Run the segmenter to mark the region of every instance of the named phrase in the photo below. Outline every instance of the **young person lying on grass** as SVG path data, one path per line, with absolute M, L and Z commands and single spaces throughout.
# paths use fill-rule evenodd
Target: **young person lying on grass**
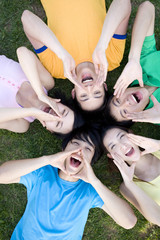
M 143 121 L 143 114 L 140 112 L 144 109 L 151 109 L 146 112 L 152 114 L 151 110 L 154 103 L 160 102 L 160 69 L 159 65 L 160 59 L 160 51 L 156 51 L 156 45 L 155 38 L 153 33 L 154 31 L 155 9 L 152 3 L 147 1 L 141 4 L 138 10 L 133 28 L 131 44 L 131 47 L 129 55 L 129 60 L 117 82 L 114 88 L 115 88 L 114 96 L 109 100 L 108 105 L 108 111 L 111 115 L 116 121 L 127 121 L 128 119 L 132 119 L 135 121 Z M 131 85 L 133 87 L 127 88 L 127 87 L 134 79 L 138 79 L 138 81 L 134 81 Z M 139 80 L 141 87 L 135 87 Z M 146 118 L 145 115 L 145 110 L 144 113 L 144 118 Z M 150 116 L 146 116 L 149 118 Z M 157 100 L 156 102 L 155 97 Z
M 82 238 L 83 233 L 88 214 L 90 209 L 96 207 L 102 208 L 105 212 L 111 216 L 117 224 L 127 229 L 132 228 L 136 222 L 136 218 L 130 206 L 123 200 L 117 196 L 106 187 L 101 182 L 95 175 L 92 169 L 91 164 L 99 158 L 101 152 L 99 146 L 99 136 L 95 130 L 83 129 L 82 128 L 71 133 L 63 143 L 63 151 L 53 155 L 30 159 L 9 161 L 2 164 L 0 168 L 0 182 L 4 184 L 16 183 L 20 183 L 25 185 L 27 189 L 28 202 L 24 214 L 15 229 L 10 240 L 26 239 L 25 240 L 49 239 L 66 240 L 71 239 L 78 240 Z
M 22 15 L 22 22 L 24 30 L 45 68 L 51 73 L 53 77 L 60 78 L 67 78 L 75 85 L 72 93 L 83 110 L 92 111 L 98 109 L 103 105 L 105 97 L 105 85 L 102 84 L 106 81 L 107 70 L 110 71 L 118 67 L 122 59 L 124 51 L 126 38 L 126 33 L 131 10 L 131 5 L 130 0 L 113 0 L 106 15 L 105 0 L 85 0 L 77 1 L 73 0 L 69 1 L 63 0 L 59 1 L 55 0 L 43 0 L 41 1 L 47 16 L 48 26 L 38 17 L 29 11 L 26 10 Z
M 128 132 L 122 128 L 114 126 L 107 128 L 103 130 L 103 144 L 106 150 L 109 152 L 108 157 L 113 158 L 113 161 L 120 171 L 123 179 L 123 182 L 120 187 L 120 191 L 124 197 L 138 209 L 147 220 L 159 226 L 160 226 L 160 150 L 160 140 L 156 140 L 134 135 L 135 134 L 128 134 Z M 143 148 L 144 152 L 140 150 L 139 147 Z
M 47 96 L 47 91 L 54 87 L 54 81 L 52 77 L 49 73 L 43 66 L 37 58 L 32 52 L 25 48 L 18 48 L 17 53 L 21 66 L 16 62 L 4 56 L 0 56 L 0 128 L 9 130 L 15 132 L 25 132 L 28 130 L 30 123 L 37 119 L 51 132 L 61 133 L 65 134 L 69 132 L 75 127 L 82 125 L 83 121 L 81 116 L 79 116 L 80 114 L 75 112 L 73 104 L 69 104 L 64 100 L 62 105 L 59 99 L 54 99 Z

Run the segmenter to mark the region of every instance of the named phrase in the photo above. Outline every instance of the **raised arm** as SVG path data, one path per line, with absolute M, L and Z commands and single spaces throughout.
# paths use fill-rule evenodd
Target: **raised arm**
M 121 226 L 126 229 L 129 229 L 135 226 L 137 220 L 135 215 L 134 215 L 133 211 L 129 205 L 126 201 L 120 198 L 114 193 L 107 188 L 95 175 L 93 171 L 91 166 L 85 158 L 84 159 L 85 167 L 77 174 L 73 176 L 81 179 L 91 184 L 95 189 L 101 198 L 103 200 L 104 204 L 102 207 L 103 210 L 112 217 L 115 222 Z
M 160 226 L 160 206 L 153 200 L 141 189 L 132 181 L 134 172 L 135 163 L 134 163 L 129 167 L 118 155 L 114 156 L 114 162 L 118 168 L 119 169 L 124 181 L 121 185 L 120 190 L 123 196 L 138 209 L 145 218 L 149 221 L 159 226 Z
M 131 46 L 128 59 L 128 62 L 117 81 L 114 87 L 115 90 L 113 94 L 117 96 L 117 98 L 121 96 L 124 92 L 126 88 L 130 85 L 130 83 L 137 79 L 138 80 L 141 87 L 143 86 L 142 71 L 142 69 L 140 63 L 140 59 L 141 51 L 144 40 L 146 36 L 149 36 L 153 34 L 154 30 L 155 10 L 154 5 L 148 1 L 146 1 L 139 6 L 138 10 L 133 27 L 132 34 L 131 42 Z
M 27 10 L 26 9 L 23 13 L 21 18 L 24 30 L 27 36 L 35 48 L 40 48 L 45 45 L 46 46 L 50 49 L 62 60 L 64 69 L 64 76 L 70 80 L 71 82 L 79 87 L 81 87 L 81 85 L 76 81 L 75 68 L 75 62 L 71 55 L 65 50 L 58 40 L 55 35 L 43 21 L 37 16 L 31 12 Z
M 98 80 L 101 85 L 106 79 L 108 66 L 108 65 L 106 57 L 105 52 L 112 37 L 115 33 L 120 34 L 125 34 L 128 24 L 128 22 L 131 10 L 131 5 L 130 0 L 113 0 L 108 10 L 103 26 L 101 35 L 92 57 L 95 68 L 95 70 L 98 75 Z
M 43 87 L 48 91 L 54 87 L 54 80 L 51 75 L 45 68 L 41 63 L 34 53 L 25 47 L 19 47 L 17 50 L 17 56 L 22 69 L 26 76 L 30 82 L 34 90 L 38 96 L 44 93 Z
M 54 85 L 54 81 L 51 75 L 50 74 L 43 66 L 37 58 L 31 51 L 24 47 L 21 47 L 17 49 L 17 55 L 19 60 L 20 66 L 21 64 L 22 69 L 30 82 L 33 88 L 39 99 L 47 104 L 56 112 L 59 117 L 60 115 L 59 110 L 56 103 L 58 101 L 54 99 L 47 96 L 44 90 L 43 86 L 48 90 L 50 90 Z
M 47 165 L 51 165 L 60 169 L 65 172 L 65 159 L 72 154 L 77 152 L 81 149 L 75 149 L 71 151 L 65 151 L 57 153 L 52 155 L 39 157 L 39 158 L 26 159 L 20 160 L 14 160 L 3 163 L 0 167 L 0 183 L 2 184 L 17 183 L 20 181 L 20 177 L 25 175 L 42 167 Z
M 131 142 L 132 142 L 138 146 L 144 149 L 145 150 L 141 152 L 141 156 L 146 154 L 155 152 L 160 150 L 160 140 L 153 139 L 137 135 L 131 134 L 127 134 L 127 136 Z

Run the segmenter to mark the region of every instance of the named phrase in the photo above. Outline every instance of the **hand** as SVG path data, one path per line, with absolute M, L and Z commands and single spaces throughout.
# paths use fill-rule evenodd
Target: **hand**
M 77 81 L 77 77 L 75 71 L 75 62 L 71 55 L 66 51 L 64 53 L 64 57 L 62 58 L 64 71 L 64 76 L 70 80 L 73 84 L 80 88 L 83 88 L 82 84 L 78 83 Z
M 145 155 L 146 154 L 158 151 L 160 148 L 160 140 L 157 140 L 153 139 L 140 136 L 132 134 L 127 134 L 128 139 L 132 142 L 138 146 L 139 146 L 145 149 L 142 153 L 141 151 L 141 156 Z
M 106 56 L 105 51 L 104 51 L 100 48 L 97 46 L 94 51 L 92 56 L 93 62 L 95 69 L 96 74 L 98 75 L 96 83 L 99 87 L 100 86 L 106 81 L 107 76 L 108 64 Z
M 116 153 L 114 154 L 112 154 L 114 164 L 117 166 L 121 174 L 124 181 L 124 182 L 128 181 L 132 181 L 134 173 L 136 163 L 134 161 L 131 166 L 128 166 L 122 158 Z
M 115 89 L 114 93 L 117 97 L 118 98 L 123 95 L 123 94 L 128 86 L 135 80 L 137 79 L 139 81 L 139 85 L 142 87 L 143 87 L 142 70 L 140 63 L 136 61 L 133 59 L 131 59 L 127 64 L 121 74 L 113 88 Z
M 77 178 L 89 183 L 91 183 L 94 179 L 95 181 L 95 175 L 91 166 L 87 159 L 84 155 L 83 152 L 82 153 L 84 164 L 83 168 L 76 174 L 72 174 L 71 176 L 75 178 Z
M 44 122 L 47 121 L 59 121 L 62 119 L 57 116 L 55 116 L 51 114 L 45 112 L 41 110 L 35 108 L 34 111 L 33 116 L 41 122 L 43 126 L 45 126 Z
M 57 116 L 61 117 L 62 116 L 60 112 L 59 113 L 59 109 L 57 105 L 57 102 L 60 102 L 60 99 L 54 99 L 44 94 L 40 96 L 39 95 L 39 100 L 45 103 L 51 107 L 57 115 Z
M 154 106 L 150 109 L 139 112 L 131 113 L 129 113 L 125 116 L 129 119 L 132 119 L 132 121 L 137 122 L 147 122 L 160 124 L 160 104 L 154 96 L 152 94 L 151 98 L 153 102 Z
M 82 150 L 79 148 L 69 151 L 63 151 L 53 155 L 47 156 L 49 159 L 49 164 L 54 167 L 58 168 L 63 171 L 63 172 L 67 174 L 65 163 L 66 158 L 71 156 L 73 153 L 77 153 Z

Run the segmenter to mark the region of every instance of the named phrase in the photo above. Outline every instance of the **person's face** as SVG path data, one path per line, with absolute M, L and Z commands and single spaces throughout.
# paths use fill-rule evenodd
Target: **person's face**
M 83 160 L 84 156 L 90 164 L 93 157 L 95 150 L 95 148 L 93 144 L 92 145 L 87 142 L 77 139 L 72 139 L 67 145 L 65 149 L 66 150 L 68 151 L 73 150 L 78 148 L 82 149 L 77 153 L 74 153 L 69 157 L 66 159 L 66 170 L 68 174 L 75 174 L 81 171 L 84 166 L 84 158 Z
M 115 153 L 119 155 L 123 158 L 124 161 L 138 161 L 140 158 L 140 151 L 137 145 L 133 144 L 128 138 L 127 136 L 127 132 L 117 128 L 114 128 L 107 131 L 103 140 L 103 144 L 110 154 L 115 154 Z
M 79 64 L 76 69 L 77 77 L 77 81 L 83 85 L 84 87 L 83 89 L 79 88 L 80 87 L 75 86 L 75 92 L 77 100 L 83 110 L 87 110 L 91 111 L 97 109 L 101 107 L 104 101 L 105 92 L 103 84 L 102 86 L 98 86 L 95 84 L 97 79 L 97 76 L 95 72 L 94 66 L 92 63 L 88 62 L 84 62 L 84 63 Z
M 74 113 L 71 109 L 64 105 L 60 103 L 57 103 L 59 110 L 59 111 L 62 115 L 62 117 L 60 121 L 45 121 L 46 129 L 52 132 L 61 133 L 65 134 L 70 132 L 71 130 L 72 132 L 74 121 Z M 55 115 L 54 111 L 50 108 L 48 108 L 50 114 Z
M 126 118 L 126 114 L 129 113 L 135 112 L 139 112 L 143 110 L 145 108 L 149 101 L 149 93 L 147 89 L 145 88 L 137 87 L 133 87 L 135 88 L 127 88 L 123 95 L 119 98 L 116 98 L 116 96 L 113 97 L 110 103 L 110 112 L 113 117 L 115 117 L 116 120 L 121 121 L 127 120 Z

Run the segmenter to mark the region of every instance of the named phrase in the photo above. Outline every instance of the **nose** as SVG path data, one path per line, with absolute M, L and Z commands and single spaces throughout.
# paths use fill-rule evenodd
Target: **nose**
M 91 92 L 93 88 L 93 84 L 90 84 L 89 86 L 88 84 L 86 88 L 89 93 L 91 93 Z
M 127 150 L 128 147 L 125 143 L 121 143 L 121 148 L 123 151 Z

